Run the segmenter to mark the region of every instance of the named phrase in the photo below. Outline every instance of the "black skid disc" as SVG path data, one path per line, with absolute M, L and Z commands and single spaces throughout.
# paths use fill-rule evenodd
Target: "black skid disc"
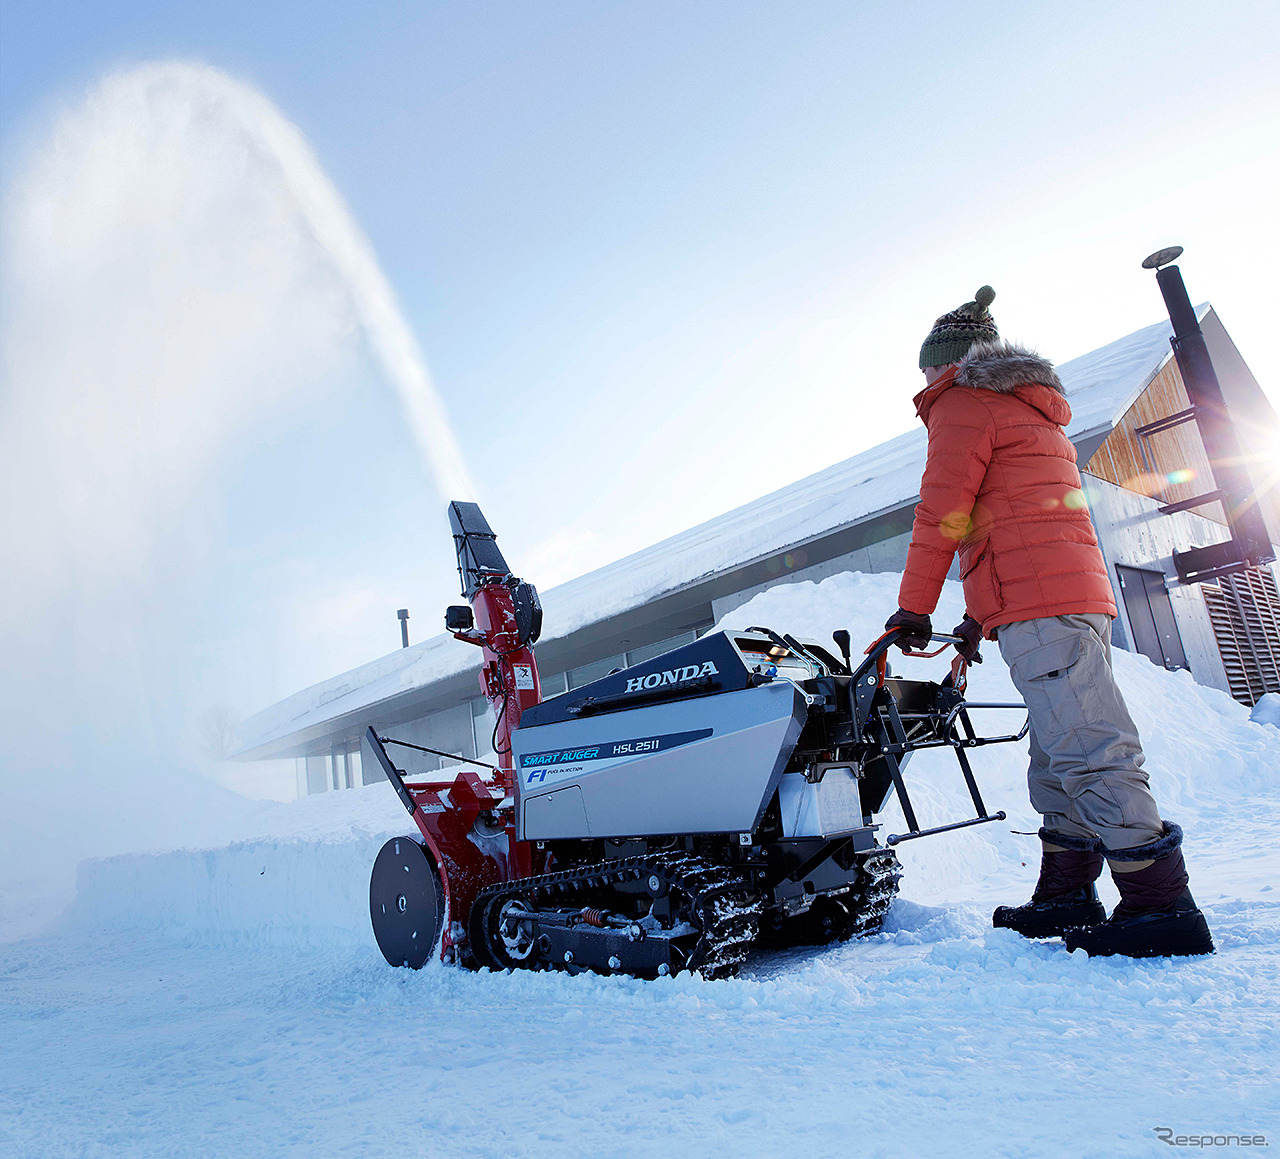
M 391 965 L 419 969 L 432 954 L 438 942 L 444 919 L 444 896 L 439 876 L 425 848 L 413 837 L 400 837 L 386 841 L 375 860 L 370 881 L 370 910 L 373 929 L 380 950 Z

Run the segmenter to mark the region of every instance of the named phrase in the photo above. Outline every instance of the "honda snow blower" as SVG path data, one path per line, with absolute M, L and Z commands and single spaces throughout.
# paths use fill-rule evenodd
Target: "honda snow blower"
M 373 865 L 369 902 L 375 937 L 388 963 L 417 968 L 434 955 L 474 967 L 583 970 L 651 978 L 693 970 L 708 978 L 732 977 L 754 946 L 821 945 L 877 931 L 899 885 L 897 843 L 1006 818 L 985 808 L 966 751 L 1027 735 L 979 736 L 969 717 L 974 709 L 1023 709 L 1022 704 L 966 702 L 963 660 L 941 683 L 894 678 L 886 665 L 896 629 L 875 641 L 855 668 L 846 631 L 833 633 L 836 650 L 763 627 L 717 632 L 543 702 L 534 652 L 543 614 L 535 588 L 512 575 L 477 504 L 454 501 L 449 511 L 466 605 L 448 608 L 445 625 L 459 639 L 482 648 L 481 687 L 493 710 L 496 767 L 472 761 L 451 779 L 409 782 L 388 756 L 387 747 L 423 748 L 368 731 L 365 738 L 420 834 L 387 841 Z M 902 775 L 912 753 L 933 747 L 953 750 L 976 815 L 922 830 Z M 896 792 L 908 830 L 878 843 L 875 819 Z M 934 635 L 945 646 L 959 637 Z

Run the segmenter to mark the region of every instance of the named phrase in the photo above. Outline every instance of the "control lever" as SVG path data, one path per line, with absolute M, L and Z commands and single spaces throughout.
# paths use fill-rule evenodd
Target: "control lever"
M 844 675 L 851 675 L 852 671 L 851 656 L 851 636 L 848 630 L 840 629 L 833 632 L 832 637 L 840 652 L 844 662 L 846 671 Z

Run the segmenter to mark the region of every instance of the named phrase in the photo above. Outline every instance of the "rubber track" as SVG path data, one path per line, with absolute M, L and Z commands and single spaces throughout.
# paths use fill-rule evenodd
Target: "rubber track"
M 902 867 L 894 851 L 890 849 L 878 849 L 868 854 L 862 861 L 858 886 L 840 899 L 853 909 L 852 919 L 844 931 L 836 936 L 839 940 L 868 935 L 879 930 L 897 892 L 902 874 Z
M 685 894 L 684 911 L 697 916 L 700 936 L 685 967 L 709 979 L 732 977 L 745 959 L 758 930 L 762 906 L 742 876 L 730 868 L 682 853 L 622 858 L 489 886 L 478 895 L 469 927 L 473 951 L 481 965 L 502 967 L 487 947 L 476 946 L 477 939 L 486 937 L 488 911 L 505 895 L 525 897 L 539 907 L 557 909 L 591 905 L 605 909 L 616 908 L 608 892 L 612 886 L 658 874 L 670 889 Z M 525 968 L 566 968 L 559 963 L 537 959 Z
M 764 944 L 776 948 L 824 945 L 876 933 L 881 927 L 884 917 L 897 893 L 902 869 L 895 852 L 890 849 L 876 849 L 860 858 L 860 874 L 847 892 L 827 896 L 830 902 L 838 903 L 848 911 L 847 919 L 841 924 L 830 923 L 831 909 L 824 910 L 829 922 L 820 924 L 814 910 L 789 918 L 785 918 L 772 929 L 766 927 L 761 936 Z

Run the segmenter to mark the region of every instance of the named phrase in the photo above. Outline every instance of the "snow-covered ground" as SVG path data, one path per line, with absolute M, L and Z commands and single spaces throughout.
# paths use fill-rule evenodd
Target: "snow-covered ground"
M 976 765 L 988 802 L 1011 820 L 902 846 L 904 885 L 881 936 L 836 947 L 758 956 L 737 980 L 709 983 L 686 977 L 647 983 L 587 976 L 474 974 L 434 964 L 415 974 L 386 966 L 367 927 L 367 870 L 382 839 L 407 827 L 390 788 L 378 786 L 249 811 L 219 847 L 129 854 L 83 863 L 73 905 L 43 934 L 0 946 L 0 1155 L 393 1155 L 474 1156 L 611 1155 L 1130 1156 L 1166 1154 L 1152 1128 L 1171 1127 L 1176 1135 L 1280 1135 L 1280 898 L 1273 888 L 1280 874 L 1280 731 L 1221 694 L 1120 652 L 1116 669 L 1147 744 L 1152 783 L 1166 815 L 1184 824 L 1193 887 L 1220 948 L 1213 958 L 1177 961 L 1094 960 L 989 927 L 992 904 L 1025 898 L 1035 875 L 1035 821 L 1025 801 L 1023 745 L 982 750 Z M 731 615 L 731 626 L 762 623 L 820 638 L 841 625 L 869 640 L 896 599 L 894 576 L 848 576 L 772 589 Z M 923 824 L 960 816 L 966 803 L 953 763 L 932 753 L 908 769 Z M 1011 699 L 1007 672 L 993 653 L 972 675 L 973 699 Z M 950 584 L 936 622 L 946 628 L 960 616 L 959 593 Z

